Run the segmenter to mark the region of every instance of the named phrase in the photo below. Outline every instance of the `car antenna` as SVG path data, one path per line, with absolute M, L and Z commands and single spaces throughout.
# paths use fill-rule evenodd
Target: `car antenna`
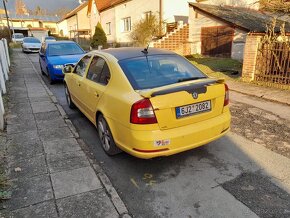
M 142 54 L 143 52 L 146 56 L 148 54 L 148 50 L 150 42 L 148 43 L 146 48 L 143 49 L 145 50 L 142 50 Z

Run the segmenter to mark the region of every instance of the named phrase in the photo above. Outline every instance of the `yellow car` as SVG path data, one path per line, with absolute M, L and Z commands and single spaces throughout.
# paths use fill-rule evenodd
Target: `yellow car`
M 168 156 L 201 146 L 221 137 L 229 130 L 231 117 L 229 109 L 229 90 L 223 80 L 209 78 L 183 57 L 172 52 L 153 48 L 146 49 L 140 48 L 120 48 L 98 51 L 93 51 L 87 54 L 78 62 L 74 68 L 70 66 L 65 67 L 63 71 L 65 75 L 65 92 L 68 104 L 72 108 L 76 105 L 97 128 L 100 140 L 103 148 L 108 155 L 113 155 L 118 153 L 122 150 L 134 156 L 146 159 L 161 156 Z

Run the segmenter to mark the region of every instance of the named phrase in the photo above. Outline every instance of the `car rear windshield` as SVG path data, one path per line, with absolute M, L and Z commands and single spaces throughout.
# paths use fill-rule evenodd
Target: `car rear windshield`
M 22 34 L 17 34 L 13 35 L 15 37 L 13 38 L 20 39 L 24 38 L 24 35 Z
M 23 42 L 26 43 L 41 43 L 40 40 L 39 40 L 36 38 L 24 38 Z
M 136 90 L 141 90 L 146 89 L 155 88 L 176 83 L 190 80 L 194 80 L 200 78 L 205 78 L 206 76 L 188 61 L 182 57 L 175 55 L 151 55 L 141 57 L 122 60 L 118 62 L 128 79 L 132 86 Z
M 50 44 L 48 47 L 48 56 L 57 56 L 68 55 L 83 54 L 84 52 L 77 44 L 73 43 L 60 43 L 56 44 Z
M 53 37 L 45 37 L 45 40 L 55 40 L 55 38 Z

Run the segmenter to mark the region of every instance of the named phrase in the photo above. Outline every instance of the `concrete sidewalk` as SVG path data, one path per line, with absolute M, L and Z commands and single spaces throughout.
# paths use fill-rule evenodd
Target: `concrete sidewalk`
M 7 154 L 7 168 L 12 194 L 11 199 L 0 204 L 0 217 L 103 217 L 129 217 L 127 209 L 109 180 L 98 165 L 88 158 L 82 150 L 80 145 L 81 141 L 71 122 L 67 118 L 65 113 L 54 97 L 35 70 L 25 54 L 18 52 L 13 53 L 14 64 L 10 77 L 9 105 L 7 117 L 7 142 L 4 146 Z
M 268 100 L 274 101 L 276 102 L 285 104 L 290 105 L 290 90 L 284 90 L 275 88 L 259 86 L 258 85 L 241 82 L 231 81 L 233 80 L 227 80 L 226 82 L 229 86 L 230 90 L 249 95 L 254 96 Z

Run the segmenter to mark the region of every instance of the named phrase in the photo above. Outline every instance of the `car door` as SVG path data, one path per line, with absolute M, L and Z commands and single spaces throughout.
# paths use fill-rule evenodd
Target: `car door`
M 86 78 L 84 77 L 88 67 L 91 59 L 91 55 L 86 55 L 77 63 L 70 78 L 70 81 L 68 82 L 69 86 L 69 90 L 73 101 L 78 107 L 81 111 L 87 115 L 86 112 L 84 101 L 84 89 L 85 89 L 83 81 Z
M 111 74 L 108 65 L 103 57 L 101 57 L 97 55 L 95 55 L 92 60 L 88 69 L 86 76 L 86 80 L 83 80 L 84 85 L 85 89 L 83 91 L 85 92 L 83 97 L 86 110 L 86 114 L 88 114 L 90 120 L 94 123 L 95 121 L 95 117 L 97 109 L 97 106 L 105 90 L 106 89 L 111 77 Z

